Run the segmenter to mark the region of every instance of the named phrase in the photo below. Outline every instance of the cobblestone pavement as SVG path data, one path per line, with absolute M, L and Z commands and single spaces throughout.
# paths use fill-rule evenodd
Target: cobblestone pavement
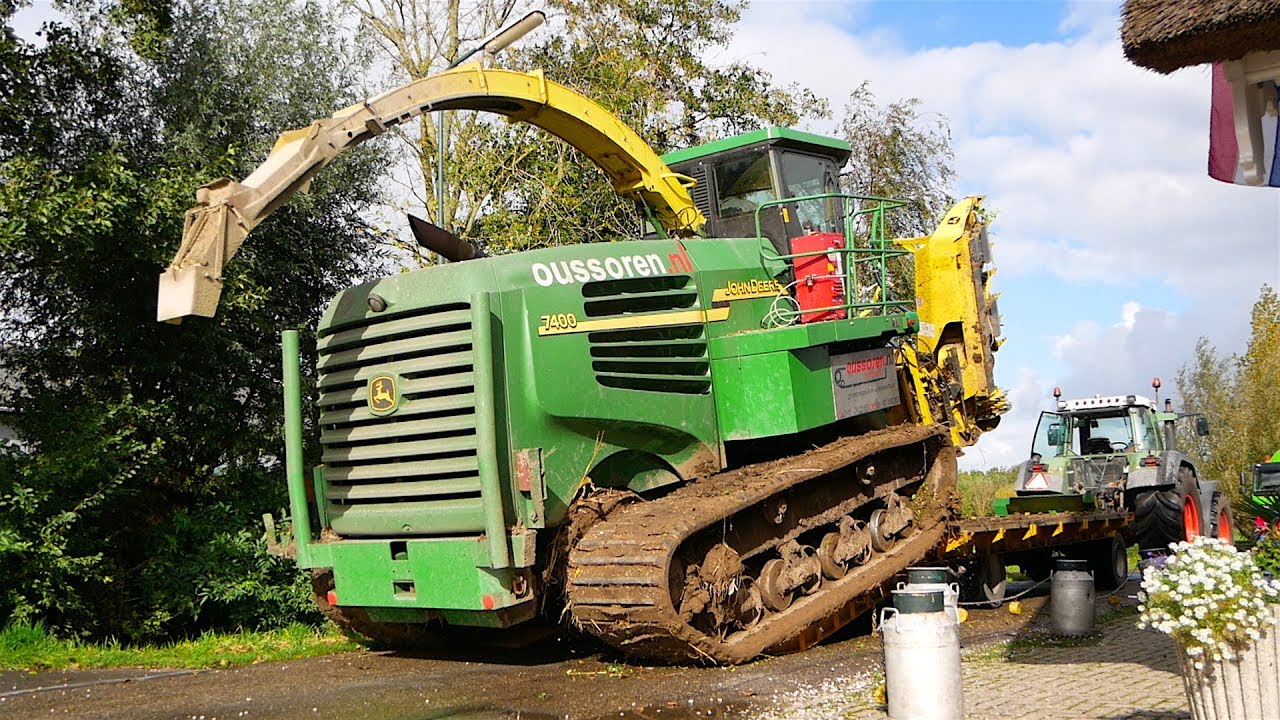
M 1168 636 L 1137 628 L 1131 615 L 1104 626 L 1097 641 L 1077 644 L 1045 642 L 1044 646 L 1034 647 L 1035 641 L 996 646 L 994 651 L 979 649 L 968 652 L 963 665 L 966 716 L 972 718 L 1081 718 L 1115 720 L 1170 720 L 1190 717 L 1175 654 L 1176 646 Z
M 1118 610 L 1099 599 L 1099 623 L 1093 636 L 1082 639 L 1063 639 L 1049 635 L 1048 606 L 1043 597 L 1027 603 L 1028 611 L 1037 615 L 1018 633 L 967 643 L 962 653 L 965 717 L 974 720 L 1041 720 L 1189 720 L 1190 716 L 1177 663 L 1175 644 L 1166 635 L 1136 628 L 1136 610 L 1128 599 Z M 810 694 L 802 692 L 775 699 L 774 707 L 755 720 L 883 720 L 888 717 L 884 707 L 874 699 L 882 677 L 876 668 L 859 676 L 830 681 Z

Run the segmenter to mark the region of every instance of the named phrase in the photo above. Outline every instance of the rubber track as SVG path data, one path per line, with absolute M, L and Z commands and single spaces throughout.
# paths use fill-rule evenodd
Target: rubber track
M 916 516 L 916 532 L 837 581 L 826 580 L 818 593 L 797 599 L 785 612 L 768 614 L 757 627 L 730 635 L 727 640 L 708 636 L 682 621 L 673 605 L 668 584 L 669 569 L 678 547 L 687 539 L 737 513 L 757 505 L 785 489 L 895 447 L 940 443 L 922 488 L 954 480 L 954 449 L 941 443 L 946 429 L 938 426 L 903 426 L 843 439 L 793 458 L 744 467 L 694 482 L 660 499 L 623 507 L 590 530 L 571 552 L 567 583 L 570 608 L 575 623 L 631 656 L 667 662 L 687 661 L 732 664 L 750 661 L 772 647 L 781 647 L 805 631 L 837 615 L 847 605 L 872 592 L 879 593 L 896 575 L 937 547 L 943 535 L 946 503 L 937 503 Z

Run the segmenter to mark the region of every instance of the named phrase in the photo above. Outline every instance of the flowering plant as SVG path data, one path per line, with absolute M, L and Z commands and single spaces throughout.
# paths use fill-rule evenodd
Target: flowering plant
M 1170 635 L 1178 642 L 1197 669 L 1203 669 L 1207 660 L 1231 660 L 1261 635 L 1262 630 L 1276 621 L 1267 603 L 1280 603 L 1280 580 L 1268 580 L 1257 567 L 1250 553 L 1244 553 L 1218 539 L 1200 536 L 1190 543 L 1181 542 L 1172 546 L 1173 552 L 1161 567 L 1148 567 L 1143 571 L 1139 626 L 1153 628 Z
M 1264 573 L 1273 578 L 1280 578 L 1280 526 L 1271 526 L 1262 533 L 1255 544 L 1253 552 L 1255 564 Z

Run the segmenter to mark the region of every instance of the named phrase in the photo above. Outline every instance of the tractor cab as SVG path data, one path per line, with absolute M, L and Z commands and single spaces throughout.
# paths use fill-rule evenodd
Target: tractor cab
M 1276 499 L 1280 498 L 1280 450 L 1271 457 L 1269 462 L 1258 463 L 1253 466 L 1253 476 L 1252 495 L 1256 498 L 1268 498 L 1267 506 L 1272 506 L 1276 504 Z
M 1058 412 L 1042 412 L 1037 428 L 1031 454 L 1047 458 L 1066 456 L 1100 456 L 1109 457 L 1140 451 L 1158 451 L 1162 449 L 1154 415 L 1154 403 L 1141 395 L 1120 397 L 1100 397 L 1078 400 L 1060 401 Z
M 1082 506 L 1120 507 L 1125 493 L 1140 487 L 1160 487 L 1179 482 L 1181 467 L 1191 468 L 1190 460 L 1177 448 L 1175 424 L 1180 419 L 1195 419 L 1194 434 L 1202 437 L 1208 435 L 1208 425 L 1203 415 L 1196 413 L 1176 413 L 1167 399 L 1163 411 L 1157 409 L 1160 381 L 1158 377 L 1151 383 L 1157 394 L 1157 401 L 1140 395 L 1106 396 L 1064 400 L 1060 388 L 1053 389 L 1057 409 L 1041 413 L 1034 437 L 1029 459 L 1021 465 L 1015 487 L 1016 497 L 1009 507 L 1048 509 L 1062 509 L 1060 505 L 1031 502 L 1038 496 L 1049 502 L 1053 497 L 1077 496 Z

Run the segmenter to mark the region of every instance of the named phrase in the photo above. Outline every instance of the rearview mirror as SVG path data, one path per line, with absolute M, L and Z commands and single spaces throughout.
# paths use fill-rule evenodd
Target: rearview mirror
M 1205 416 L 1201 415 L 1196 418 L 1195 428 L 1198 436 L 1205 437 L 1210 434 L 1209 422 Z
M 1047 430 L 1047 441 L 1052 446 L 1060 446 L 1062 443 L 1062 433 L 1060 424 L 1051 424 Z

